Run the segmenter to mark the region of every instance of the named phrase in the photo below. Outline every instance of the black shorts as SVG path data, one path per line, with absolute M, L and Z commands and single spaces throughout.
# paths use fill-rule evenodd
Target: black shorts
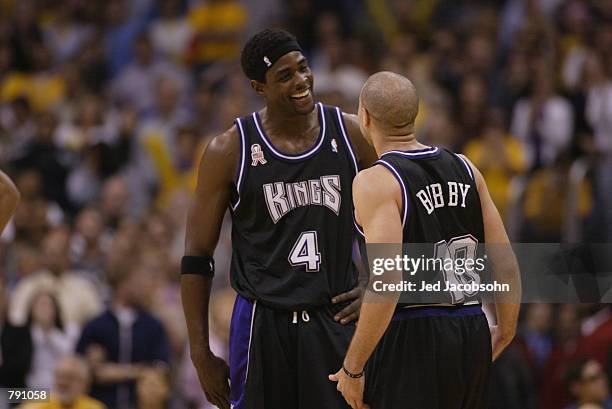
M 233 409 L 345 409 L 350 408 L 336 389 L 336 383 L 328 381 L 328 375 L 336 372 L 341 366 L 355 328 L 354 324 L 343 325 L 334 321 L 333 316 L 340 308 L 336 306 L 321 307 L 305 311 L 290 311 L 274 309 L 246 299 L 238 295 L 235 303 L 230 330 L 230 368 L 231 388 L 230 399 Z
M 489 326 L 480 306 L 462 307 L 426 307 L 415 309 L 407 309 L 396 312 L 390 325 L 366 367 L 366 387 L 364 401 L 374 409 L 487 409 L 489 404 L 489 380 L 492 352 Z

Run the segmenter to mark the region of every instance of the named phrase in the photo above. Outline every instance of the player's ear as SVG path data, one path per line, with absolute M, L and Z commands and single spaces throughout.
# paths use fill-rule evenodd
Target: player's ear
M 365 127 L 369 127 L 371 124 L 371 117 L 367 109 L 362 105 L 360 106 L 360 110 L 362 110 L 362 116 L 361 114 L 362 120 L 362 125 Z
M 265 84 L 260 82 L 256 80 L 250 80 L 250 82 L 251 86 L 256 93 L 260 96 L 264 96 L 264 90 Z

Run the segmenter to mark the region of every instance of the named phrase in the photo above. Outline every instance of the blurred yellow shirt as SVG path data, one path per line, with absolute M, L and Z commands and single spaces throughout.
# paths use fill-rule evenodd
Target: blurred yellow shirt
M 14 72 L 7 75 L 4 80 L 0 83 L 0 100 L 3 102 L 8 102 L 19 96 L 23 96 L 28 99 L 33 109 L 40 112 L 47 110 L 55 106 L 63 100 L 66 92 L 66 85 L 62 78 L 58 75 L 50 74 L 40 74 L 32 75 L 18 72 Z
M 191 59 L 200 62 L 209 62 L 231 58 L 238 55 L 240 48 L 238 34 L 246 27 L 247 19 L 247 12 L 240 3 L 233 1 L 220 1 L 218 2 L 207 2 L 193 8 L 188 15 L 188 21 L 193 31 L 196 35 L 196 41 L 193 45 Z
M 34 403 L 25 403 L 19 406 L 18 409 L 106 409 L 106 406 L 101 402 L 95 399 L 91 398 L 87 396 L 82 396 L 77 399 L 71 406 L 66 406 L 62 405 L 58 399 L 52 396 L 48 402 Z
M 157 199 L 157 204 L 163 208 L 167 206 L 174 193 L 178 190 L 182 189 L 192 193 L 195 189 L 197 182 L 197 177 L 199 162 L 207 142 L 202 142 L 197 148 L 194 153 L 194 161 L 191 169 L 180 170 L 175 167 L 173 160 L 161 136 L 152 132 L 144 137 L 142 142 L 145 149 L 151 158 L 157 172 L 159 179 L 160 190 Z
M 564 173 L 562 175 L 553 169 L 541 169 L 535 173 L 526 188 L 523 209 L 525 218 L 533 223 L 542 231 L 555 231 L 560 230 L 564 222 L 567 193 L 568 175 Z M 578 187 L 577 208 L 578 216 L 583 217 L 587 216 L 590 212 L 592 208 L 592 189 L 591 184 L 587 181 L 583 181 Z
M 501 153 L 487 150 L 487 146 L 480 138 L 473 140 L 467 144 L 464 150 L 465 154 L 481 172 L 487 184 L 488 189 L 493 200 L 503 218 L 507 214 L 510 199 L 509 192 L 510 182 L 514 176 L 525 171 L 526 169 L 525 155 L 520 142 L 510 136 L 506 136 L 503 141 L 503 145 L 507 159 L 507 164 L 509 168 L 502 166 L 501 162 L 495 159 Z

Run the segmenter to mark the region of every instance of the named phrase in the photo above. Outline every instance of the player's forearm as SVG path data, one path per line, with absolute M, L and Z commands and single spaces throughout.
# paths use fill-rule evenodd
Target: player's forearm
M 492 264 L 494 280 L 502 283 L 509 284 L 510 291 L 506 293 L 497 293 L 494 295 L 497 324 L 504 336 L 509 337 L 513 337 L 516 330 L 522 293 L 520 274 L 518 264 L 509 243 L 505 245 L 491 245 L 487 253 Z
M 181 295 L 184 313 L 186 321 L 191 355 L 192 359 L 200 358 L 210 351 L 209 336 L 209 304 L 212 281 L 212 277 L 206 277 L 195 274 L 183 274 L 181 277 Z
M 7 175 L 0 171 L 0 234 L 16 210 L 19 200 L 20 195 L 17 189 Z
M 385 332 L 390 322 L 397 304 L 392 302 L 388 298 L 375 303 L 366 303 L 362 304 L 360 315 L 356 331 L 346 356 L 344 363 L 345 368 L 352 373 L 357 373 L 362 371 L 367 361 Z

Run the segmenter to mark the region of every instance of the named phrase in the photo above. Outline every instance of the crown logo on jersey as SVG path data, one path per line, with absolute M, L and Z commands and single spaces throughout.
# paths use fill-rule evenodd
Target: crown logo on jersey
M 257 164 L 262 164 L 262 165 L 267 163 L 267 160 L 264 158 L 264 154 L 259 144 L 253 144 L 251 147 L 252 166 L 257 166 Z
M 338 146 L 336 141 L 334 137 L 331 141 L 331 143 L 332 151 L 336 153 L 338 152 Z
M 264 63 L 268 66 L 266 67 L 270 67 L 272 64 L 270 60 L 267 56 L 264 56 L 263 59 Z

